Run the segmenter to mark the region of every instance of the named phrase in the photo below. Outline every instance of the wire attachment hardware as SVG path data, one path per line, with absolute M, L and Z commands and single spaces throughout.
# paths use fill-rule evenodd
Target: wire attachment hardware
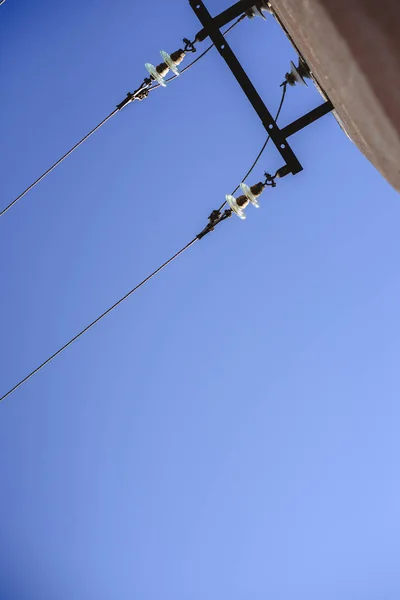
M 133 92 L 127 92 L 126 98 L 122 102 L 117 105 L 117 109 L 120 110 L 126 106 L 130 103 L 136 100 L 142 101 L 144 99 L 148 97 L 149 93 L 149 89 L 152 83 L 152 79 L 148 77 L 144 79 L 142 84 Z
M 185 53 L 191 52 L 194 53 L 197 51 L 194 44 L 195 44 L 195 41 L 191 41 L 187 38 L 183 38 L 183 43 L 185 44 L 184 49 Z
M 137 100 L 141 101 L 147 98 L 149 94 L 149 90 L 146 86 L 146 88 L 141 89 L 138 93 L 134 94 L 134 99 Z
M 120 110 L 126 106 L 130 103 L 136 100 L 140 101 L 148 97 L 149 93 L 149 87 L 153 81 L 149 78 L 145 78 L 142 84 L 138 89 L 133 92 L 128 92 L 125 99 L 117 105 L 117 109 Z
M 228 218 L 232 216 L 232 212 L 229 208 L 221 214 L 221 210 L 213 210 L 209 217 L 208 216 L 209 222 L 207 225 L 196 237 L 199 240 L 212 231 L 213 231 L 216 225 Z
M 264 186 L 276 187 L 276 184 L 275 179 L 280 176 L 277 174 L 276 174 L 273 176 L 267 172 L 264 172 L 265 179 Z

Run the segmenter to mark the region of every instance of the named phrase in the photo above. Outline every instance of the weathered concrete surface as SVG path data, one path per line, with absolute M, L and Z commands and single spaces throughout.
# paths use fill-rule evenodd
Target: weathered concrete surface
M 400 0 L 271 0 L 271 5 L 309 65 L 317 79 L 332 101 L 338 114 L 353 140 L 364 154 L 396 189 L 400 192 Z

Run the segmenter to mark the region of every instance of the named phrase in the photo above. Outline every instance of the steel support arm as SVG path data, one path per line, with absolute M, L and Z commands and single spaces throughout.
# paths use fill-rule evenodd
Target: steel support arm
M 334 109 L 332 102 L 328 100 L 323 103 L 301 117 L 286 126 L 280 130 L 283 136 L 286 138 L 296 133 L 302 129 L 330 112 Z
M 223 27 L 235 19 L 240 16 L 247 10 L 254 6 L 255 0 L 240 0 L 222 12 L 218 15 L 214 17 L 214 24 L 219 28 Z M 207 38 L 209 34 L 206 28 L 204 28 L 196 34 L 196 41 L 202 41 Z M 192 2 L 191 4 L 192 8 L 193 8 Z M 199 3 L 193 3 L 196 5 Z
M 291 172 L 295 174 L 301 171 L 302 167 L 300 163 L 264 103 L 242 66 L 230 47 L 226 39 L 220 31 L 218 25 L 208 11 L 201 0 L 190 0 L 190 4 L 219 53 L 225 61 L 237 80 L 260 119 L 263 125 Z

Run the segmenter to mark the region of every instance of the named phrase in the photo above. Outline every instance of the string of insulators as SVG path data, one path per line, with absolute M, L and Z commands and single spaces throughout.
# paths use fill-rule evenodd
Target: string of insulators
M 299 56 L 299 62 L 297 68 L 291 60 L 291 71 L 285 75 L 285 83 L 287 83 L 291 86 L 295 86 L 297 83 L 303 85 L 307 85 L 305 79 L 311 79 L 311 75 L 310 70 L 308 66 L 304 60 Z
M 242 182 L 240 185 L 243 194 L 236 198 L 231 194 L 226 195 L 226 201 L 234 213 L 240 218 L 244 220 L 246 217 L 245 210 L 250 203 L 257 208 L 259 208 L 258 198 L 267 186 L 276 187 L 275 179 L 286 176 L 288 173 L 287 167 L 283 167 L 278 170 L 274 176 L 272 176 L 268 173 L 264 173 L 266 178 L 263 182 L 261 181 L 249 187 L 249 186 Z
M 175 75 L 179 75 L 179 71 L 178 66 L 183 60 L 186 54 L 186 50 L 180 49 L 171 54 L 171 55 L 164 51 L 161 51 L 160 53 L 164 61 L 155 67 L 150 63 L 146 63 L 145 66 L 149 73 L 152 79 L 158 82 L 161 86 L 166 87 L 165 77 L 168 73 L 171 70 Z
M 240 187 L 243 193 L 243 194 L 236 198 L 230 194 L 226 195 L 226 200 L 232 210 L 238 217 L 242 219 L 246 219 L 245 209 L 250 203 L 257 208 L 259 208 L 258 198 L 261 194 L 266 186 L 266 183 L 260 182 L 250 187 L 243 183 L 240 184 Z
M 265 0 L 258 0 L 252 7 L 246 11 L 245 12 L 248 18 L 252 19 L 256 16 L 258 16 L 264 19 L 266 18 L 264 14 L 262 13 L 267 12 L 272 13 L 272 10 L 269 4 L 270 3 Z

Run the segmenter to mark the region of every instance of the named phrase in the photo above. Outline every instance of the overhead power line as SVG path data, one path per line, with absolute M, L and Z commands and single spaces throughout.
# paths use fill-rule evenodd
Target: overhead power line
M 195 238 L 165 262 L 137 285 L 133 288 L 104 312 L 59 349 L 25 377 L 0 398 L 0 403 L 4 400 L 54 359 L 88 331 L 116 308 L 155 276 L 192 246 L 198 239 L 196 236 Z
M 266 108 L 250 80 L 224 38 L 227 33 L 244 18 L 243 13 L 223 34 L 220 29 L 221 25 L 226 24 L 240 13 L 241 1 L 237 3 L 213 19 L 201 0 L 190 0 L 190 3 L 203 25 L 203 29 L 197 34 L 194 42 L 184 39 L 185 49 L 176 50 L 172 55 L 162 52 L 163 62 L 156 67 L 146 62 L 146 67 L 152 77 L 145 79 L 141 87 L 132 93 L 128 93 L 124 101 L 120 103 L 114 111 L 58 161 L 5 209 L 0 212 L 0 216 L 10 208 L 84 141 L 115 114 L 134 100 L 147 98 L 149 92 L 176 78 L 178 74 L 177 67 L 187 52 L 195 51 L 194 44 L 209 36 L 213 42 L 202 54 L 185 68 L 182 73 L 191 67 L 215 45 L 241 86 L 268 132 L 268 136 L 252 165 L 241 182 L 231 194 L 226 195 L 226 201 L 208 217 L 208 224 L 198 235 L 98 317 L 65 344 L 0 398 L 0 403 L 26 382 L 105 317 L 188 249 L 198 240 L 214 230 L 217 225 L 235 213 L 241 220 L 246 218 L 245 211 L 250 204 L 259 208 L 258 198 L 267 187 L 275 187 L 277 178 L 284 177 L 290 173 L 295 174 L 302 170 L 302 166 L 287 142 L 287 137 L 300 130 L 334 109 L 332 103 L 326 99 L 324 103 L 280 130 L 276 123 L 281 111 L 285 97 L 287 85 L 303 82 L 309 73 L 308 66 L 299 62 L 298 68 L 292 63 L 291 72 L 286 74 L 280 103 L 275 120 Z M 267 145 L 270 138 L 286 163 L 274 175 L 264 172 L 265 179 L 249 187 L 244 182 L 254 169 Z M 263 10 L 272 11 L 266 0 L 259 0 L 254 6 L 261 15 Z M 245 13 L 253 13 L 249 0 L 242 1 L 251 8 Z M 170 70 L 175 74 L 166 81 L 165 76 Z M 237 198 L 233 196 L 240 187 L 243 193 Z M 231 207 L 220 213 L 227 203 Z M 217 27 L 212 27 L 212 21 L 219 23 Z
M 165 262 L 115 303 L 54 353 L 15 385 L 6 393 L 0 399 L 0 403 L 4 400 L 41 370 L 94 326 L 132 295 L 192 246 L 196 242 L 212 231 L 221 222 L 231 216 L 232 212 L 229 208 L 221 215 L 221 211 L 227 202 L 224 202 L 220 209 L 213 211 L 209 218 L 209 222 L 205 228 L 193 239 L 180 250 Z M 267 144 L 269 138 L 267 138 L 257 156 L 242 181 L 243 183 L 254 169 L 260 158 Z M 284 86 L 281 100 L 277 115 L 278 119 L 282 107 L 285 96 L 286 86 Z M 232 193 L 232 195 L 240 188 L 240 183 Z
M 128 94 L 125 100 L 118 105 L 115 109 L 87 134 L 41 175 L 10 203 L 6 207 L 0 211 L 0 218 L 4 215 L 26 195 L 30 191 L 59 165 L 90 137 L 123 108 L 135 100 L 141 100 L 148 96 L 149 92 L 161 87 L 160 83 L 152 84 L 152 79 L 148 79 L 134 92 Z M 209 52 L 215 46 L 211 43 L 200 55 L 179 72 L 182 74 L 188 70 Z M 224 36 L 231 31 L 246 15 L 242 14 L 224 33 Z M 164 81 L 167 83 L 179 77 L 175 74 Z
M 9 210 L 32 189 L 60 164 L 75 150 L 81 145 L 94 133 L 99 129 L 117 113 L 119 109 L 117 108 L 112 112 L 105 118 L 93 129 L 83 138 L 76 144 L 65 154 L 37 179 L 7 206 L 0 212 L 0 217 L 2 216 Z

